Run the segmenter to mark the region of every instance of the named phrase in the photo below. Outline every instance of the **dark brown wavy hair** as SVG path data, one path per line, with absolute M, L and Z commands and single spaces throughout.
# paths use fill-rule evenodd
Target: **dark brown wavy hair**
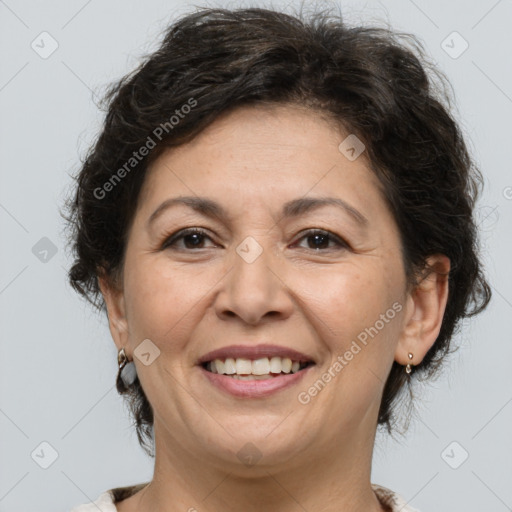
M 292 15 L 261 8 L 228 10 L 204 8 L 182 17 L 166 29 L 160 48 L 143 58 L 138 68 L 109 86 L 101 105 L 107 113 L 101 130 L 82 163 L 71 198 L 67 198 L 65 215 L 74 259 L 68 275 L 71 286 L 101 311 L 107 312 L 97 279 L 103 273 L 115 284 L 122 278 L 126 236 L 134 216 L 147 167 L 167 148 L 192 140 L 221 114 L 245 105 L 300 105 L 336 121 L 343 129 L 363 140 L 371 168 L 383 185 L 387 201 L 401 234 L 404 265 L 410 284 L 424 271 L 427 257 L 438 252 L 450 257 L 449 295 L 439 337 L 409 378 L 401 365 L 394 361 L 385 386 L 377 423 L 391 433 L 401 389 L 410 388 L 410 379 L 433 377 L 450 349 L 450 342 L 463 319 L 481 312 L 492 297 L 479 260 L 474 208 L 483 178 L 470 156 L 461 131 L 452 113 L 452 101 L 448 79 L 430 63 L 422 44 L 415 36 L 380 27 L 346 26 L 339 12 L 326 11 Z M 139 442 L 146 451 L 153 446 L 153 410 L 138 379 L 124 391 L 135 421 Z M 151 137 L 156 144 L 146 155 L 130 160 Z

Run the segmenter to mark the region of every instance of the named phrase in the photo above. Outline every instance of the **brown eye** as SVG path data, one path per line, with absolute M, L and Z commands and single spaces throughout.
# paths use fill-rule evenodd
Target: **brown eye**
M 305 239 L 309 241 L 307 249 L 312 249 L 316 251 L 321 250 L 333 250 L 348 249 L 349 247 L 347 243 L 337 236 L 330 232 L 316 229 L 317 230 L 310 230 L 303 234 L 303 235 L 299 240 Z M 329 242 L 334 242 L 335 247 L 329 247 Z
M 167 238 L 162 245 L 162 249 L 172 247 L 176 247 L 179 249 L 203 249 L 204 238 L 211 239 L 204 230 L 196 228 L 189 228 L 184 230 L 181 230 Z M 177 247 L 177 242 L 181 241 L 182 239 L 185 247 Z

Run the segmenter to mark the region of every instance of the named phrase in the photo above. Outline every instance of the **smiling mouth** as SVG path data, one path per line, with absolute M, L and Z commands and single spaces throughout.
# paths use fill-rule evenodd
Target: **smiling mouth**
M 314 364 L 312 361 L 293 361 L 289 358 L 275 357 L 270 358 L 266 357 L 257 359 L 237 358 L 216 359 L 202 363 L 201 366 L 208 372 L 215 373 L 238 380 L 261 380 L 273 378 L 283 375 L 297 373 Z

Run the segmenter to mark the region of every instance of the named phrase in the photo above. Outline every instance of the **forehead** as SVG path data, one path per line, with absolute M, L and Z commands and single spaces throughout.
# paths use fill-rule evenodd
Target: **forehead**
M 338 148 L 348 135 L 340 126 L 311 110 L 292 106 L 261 107 L 252 106 L 237 109 L 221 116 L 190 142 L 167 150 L 152 164 L 148 170 L 144 186 L 145 201 L 153 204 L 173 192 L 179 195 L 216 195 L 220 197 L 235 193 L 255 200 L 261 195 L 265 196 L 286 194 L 295 197 L 317 192 L 323 196 L 335 190 L 350 195 L 355 199 L 369 198 L 370 189 L 374 189 L 373 194 L 379 194 L 380 183 L 369 167 L 364 151 L 359 157 L 352 161 Z
M 317 151 L 328 145 L 336 147 L 346 135 L 341 131 L 341 127 L 313 110 L 290 105 L 262 106 L 254 105 L 240 108 L 223 114 L 194 139 L 178 148 L 175 153 L 185 152 L 190 153 L 199 147 L 201 152 L 208 151 L 210 155 L 215 155 L 217 161 L 227 157 L 237 157 L 245 159 L 253 165 L 258 166 L 258 159 L 264 159 L 268 155 L 270 160 L 261 160 L 261 166 L 272 166 L 272 158 L 283 158 Z

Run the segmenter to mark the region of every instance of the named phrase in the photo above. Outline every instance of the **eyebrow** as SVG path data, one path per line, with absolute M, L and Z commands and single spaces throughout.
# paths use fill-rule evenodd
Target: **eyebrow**
M 294 218 L 326 206 L 335 206 L 341 209 L 350 215 L 361 226 L 366 227 L 369 223 L 368 219 L 360 212 L 352 206 L 340 198 L 328 197 L 302 197 L 290 201 L 284 204 L 282 211 L 281 217 L 287 219 Z M 151 215 L 146 224 L 148 228 L 164 211 L 176 205 L 184 205 L 205 216 L 230 221 L 231 217 L 225 209 L 218 203 L 211 199 L 206 197 L 188 196 L 182 196 L 168 199 L 161 203 Z

